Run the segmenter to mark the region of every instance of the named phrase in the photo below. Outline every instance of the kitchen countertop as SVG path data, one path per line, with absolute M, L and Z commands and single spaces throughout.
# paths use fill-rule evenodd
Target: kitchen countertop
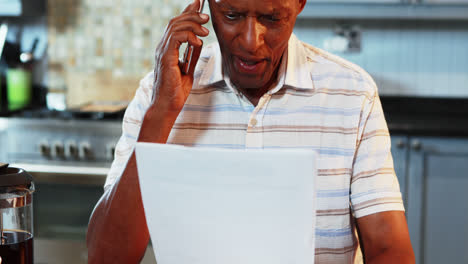
M 390 97 L 385 96 L 381 96 L 382 104 L 389 129 L 391 134 L 401 134 L 425 136 L 441 136 L 464 137 L 468 136 L 468 99 L 427 98 Z
M 389 96 L 381 95 L 381 99 L 388 126 L 391 134 L 401 134 L 425 136 L 453 136 L 468 137 L 468 98 L 434 98 Z M 7 115 L 2 118 L 0 114 L 0 130 L 5 129 L 8 121 L 12 116 Z M 31 113 L 35 111 L 29 111 L 28 118 L 35 119 L 34 116 L 41 116 L 39 110 L 37 115 Z M 70 117 L 64 118 L 58 114 L 57 120 L 64 120 L 70 121 Z M 116 118 L 113 122 L 120 122 L 121 118 Z M 96 121 L 91 119 L 80 119 L 83 121 Z

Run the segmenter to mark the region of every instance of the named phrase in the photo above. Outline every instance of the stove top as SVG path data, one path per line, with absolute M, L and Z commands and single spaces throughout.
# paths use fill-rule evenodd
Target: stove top
M 0 118 L 0 160 L 9 163 L 21 163 L 71 166 L 109 167 L 114 157 L 115 146 L 121 135 L 122 131 L 121 118 L 113 118 L 98 116 L 88 117 L 84 119 L 76 116 L 70 116 L 55 112 L 35 112 L 22 112 L 16 115 L 20 117 Z

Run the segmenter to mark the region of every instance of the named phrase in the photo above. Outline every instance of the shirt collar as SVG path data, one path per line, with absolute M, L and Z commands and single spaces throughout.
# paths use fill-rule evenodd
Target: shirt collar
M 288 48 L 284 55 L 283 60 L 278 73 L 279 79 L 275 85 L 268 93 L 273 94 L 277 92 L 285 86 L 294 87 L 300 89 L 314 89 L 311 73 L 313 59 L 311 57 L 310 52 L 307 52 L 306 48 L 301 41 L 298 40 L 296 36 L 293 33 L 289 39 Z M 216 42 L 209 46 L 210 51 L 211 50 L 207 65 L 203 71 L 200 81 L 200 86 L 208 86 L 212 84 L 224 81 L 228 87 L 236 92 L 239 92 L 233 86 L 227 76 L 223 76 L 222 65 L 222 58 L 220 50 L 219 43 Z

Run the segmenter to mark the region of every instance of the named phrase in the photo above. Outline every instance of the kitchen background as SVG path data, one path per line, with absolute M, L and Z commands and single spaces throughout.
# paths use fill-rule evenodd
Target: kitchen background
M 141 78 L 152 69 L 155 48 L 169 19 L 180 12 L 191 1 L 185 0 L 0 0 L 0 23 L 8 26 L 7 42 L 0 66 L 1 79 L 0 114 L 0 160 L 19 165 L 31 171 L 38 181 L 35 209 L 36 262 L 41 263 L 70 263 L 70 256 L 75 256 L 76 263 L 86 263 L 84 235 L 89 214 L 101 194 L 105 175 L 112 159 L 115 143 L 120 134 L 121 109 L 133 96 Z M 465 191 L 468 186 L 468 139 L 468 13 L 468 0 L 310 0 L 296 24 L 295 33 L 302 40 L 346 58 L 367 70 L 377 82 L 391 132 L 395 165 L 404 197 L 413 246 L 419 263 L 468 263 L 468 196 Z M 32 73 L 32 103 L 13 110 L 7 107 L 7 71 L 13 68 Z M 21 63 L 12 55 L 30 51 L 36 39 L 32 62 Z M 144 263 L 155 263 L 149 251 Z M 82 107 L 91 103 L 93 111 L 83 111 Z M 216 41 L 212 33 L 204 43 Z M 13 50 L 14 43 L 18 43 L 21 51 Z
M 39 8 L 41 0 L 23 6 L 33 7 L 34 11 L 19 18 L 10 18 L 11 29 L 7 39 L 13 42 L 21 41 L 21 46 L 24 51 L 31 47 L 35 38 L 41 39 L 34 55 L 40 59 L 35 68 L 35 81 L 46 87 L 53 93 L 65 93 L 67 106 L 78 106 L 94 100 L 131 100 L 139 79 L 152 69 L 155 48 L 167 23 L 172 16 L 179 13 L 189 1 L 168 1 L 140 0 L 138 4 L 129 0 L 110 1 L 48 0 Z M 378 19 L 378 14 L 364 20 L 366 13 L 358 14 L 346 14 L 335 19 L 336 14 L 322 15 L 317 19 L 314 13 L 308 14 L 308 9 L 314 8 L 311 3 L 298 22 L 295 31 L 299 38 L 318 47 L 329 50 L 363 67 L 374 77 L 379 87 L 381 95 L 389 95 L 435 97 L 468 97 L 468 44 L 468 22 L 464 19 L 458 19 L 451 17 L 431 19 L 430 14 L 421 19 L 415 18 L 401 19 L 401 14 L 395 15 L 394 19 Z M 357 32 L 357 48 L 346 49 L 337 38 L 350 33 Z M 215 41 L 215 37 L 213 33 L 204 41 L 208 43 Z M 356 2 L 365 9 L 365 5 L 356 0 L 350 2 Z M 16 34 L 22 28 L 22 34 Z M 356 16 L 350 19 L 345 16 Z

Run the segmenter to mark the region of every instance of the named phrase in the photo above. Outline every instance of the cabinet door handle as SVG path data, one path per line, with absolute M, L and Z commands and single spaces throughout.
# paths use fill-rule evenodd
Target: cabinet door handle
M 422 144 L 419 140 L 415 140 L 412 142 L 412 146 L 413 150 L 418 151 L 420 151 L 422 148 Z
M 404 140 L 400 139 L 399 141 L 398 139 L 397 145 L 396 143 L 397 148 L 401 149 L 405 148 L 406 145 Z

